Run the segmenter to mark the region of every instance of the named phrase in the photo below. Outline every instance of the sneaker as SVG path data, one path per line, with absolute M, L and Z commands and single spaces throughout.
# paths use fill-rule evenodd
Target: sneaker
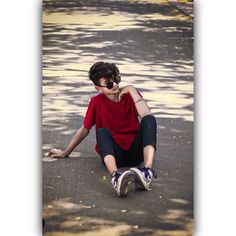
M 113 174 L 111 182 L 115 189 L 119 197 L 125 196 L 128 192 L 129 191 L 132 184 L 133 182 L 134 184 L 135 177 L 133 173 L 129 170 L 122 173 L 118 172 L 115 172 L 115 174 Z
M 157 178 L 157 176 L 154 170 L 150 168 L 142 167 L 144 168 L 131 168 L 130 171 L 134 173 L 135 177 L 135 184 L 137 188 L 144 190 L 150 190 L 150 186 L 149 188 L 152 178 L 152 177 Z

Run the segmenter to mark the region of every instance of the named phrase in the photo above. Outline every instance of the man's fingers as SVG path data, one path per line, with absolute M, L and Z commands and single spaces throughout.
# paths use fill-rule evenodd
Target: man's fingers
M 49 151 L 48 156 L 53 157 L 53 156 L 55 153 L 54 154 L 55 150 L 56 149 L 53 149 Z
M 48 154 L 47 156 L 53 157 L 54 158 L 58 158 L 58 154 L 60 153 L 57 153 L 62 151 L 59 149 L 51 149 Z
M 123 95 L 121 92 L 118 97 L 119 101 L 120 101 Z

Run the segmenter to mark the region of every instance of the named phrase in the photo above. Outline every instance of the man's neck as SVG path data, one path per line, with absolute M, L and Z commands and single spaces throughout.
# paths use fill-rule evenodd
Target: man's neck
M 117 103 L 119 99 L 119 93 L 115 93 L 117 94 L 104 94 L 107 98 L 113 102 Z

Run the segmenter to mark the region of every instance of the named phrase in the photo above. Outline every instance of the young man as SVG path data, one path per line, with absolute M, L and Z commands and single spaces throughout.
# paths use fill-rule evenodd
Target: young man
M 68 157 L 78 144 L 79 145 L 88 134 L 93 125 L 96 125 L 96 135 L 97 143 L 95 149 L 111 175 L 113 185 L 117 192 L 118 196 L 125 196 L 130 189 L 130 185 L 134 182 L 138 188 L 148 190 L 153 176 L 156 178 L 156 173 L 151 169 L 156 147 L 156 133 L 157 135 L 156 119 L 152 116 L 146 103 L 140 94 L 132 84 L 120 89 L 119 87 L 120 77 L 120 73 L 116 65 L 112 63 L 98 62 L 89 69 L 89 78 L 93 81 L 96 90 L 100 92 L 97 96 L 91 98 L 82 127 L 77 132 L 69 144 L 67 148 L 63 151 L 55 149 L 51 150 L 48 155 L 54 158 L 59 158 Z M 132 167 L 123 173 L 119 172 L 117 167 Z M 142 162 L 143 168 L 137 168 Z M 139 123 L 138 116 L 142 118 Z

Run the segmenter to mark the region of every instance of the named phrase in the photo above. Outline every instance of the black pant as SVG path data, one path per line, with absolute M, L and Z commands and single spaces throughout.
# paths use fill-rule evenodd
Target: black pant
M 115 157 L 117 167 L 131 167 L 136 166 L 143 162 L 144 158 L 143 155 L 143 151 L 144 147 L 148 145 L 152 145 L 156 149 L 156 142 L 157 126 L 155 117 L 151 115 L 146 115 L 148 116 L 143 117 L 141 121 L 140 127 L 138 131 L 134 141 L 129 151 L 124 150 L 116 143 L 111 134 L 109 130 L 105 128 L 98 129 L 97 134 L 97 142 L 101 157 L 104 164 L 104 157 L 107 155 L 111 155 Z

